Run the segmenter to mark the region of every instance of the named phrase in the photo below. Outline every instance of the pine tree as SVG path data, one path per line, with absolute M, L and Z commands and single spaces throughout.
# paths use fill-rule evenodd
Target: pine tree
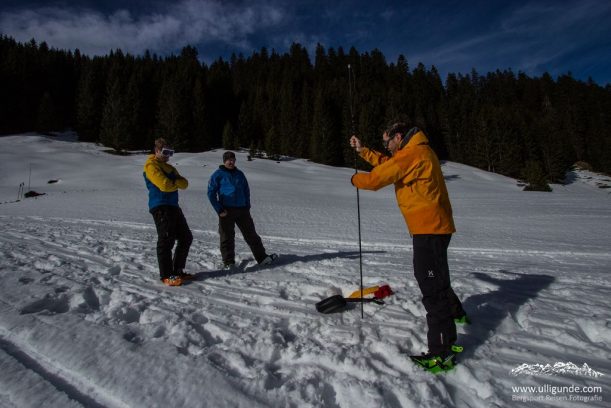
M 272 126 L 266 134 L 265 141 L 265 150 L 267 154 L 267 157 L 273 160 L 278 160 L 280 153 L 280 145 L 281 145 L 276 128 Z
M 563 130 L 559 125 L 561 121 L 549 97 L 546 95 L 543 101 L 542 111 L 536 123 L 536 128 L 539 133 L 539 149 L 541 157 L 542 170 L 548 179 L 552 181 L 562 181 L 569 164 L 566 159 L 564 153 L 566 147 L 567 139 Z
M 118 151 L 125 149 L 128 144 L 127 142 L 129 125 L 126 113 L 128 109 L 124 95 L 125 91 L 124 86 L 119 78 L 111 78 L 109 82 L 108 91 L 102 117 L 100 139 L 101 143 Z
M 209 125 L 211 120 L 209 116 L 209 110 L 206 99 L 205 78 L 203 73 L 197 77 L 193 91 L 193 98 L 194 102 L 193 109 L 193 119 L 194 123 L 193 136 L 194 139 L 192 145 L 195 151 L 202 151 L 214 147 L 214 142 Z
M 206 100 L 206 105 L 208 108 L 208 115 L 209 121 L 207 126 L 209 130 L 209 134 L 213 145 L 221 145 L 224 126 L 229 119 L 233 124 L 237 122 L 238 109 L 234 99 L 231 75 L 229 64 L 221 59 L 213 63 L 207 71 Z
M 48 92 L 45 92 L 40 102 L 37 114 L 36 127 L 36 131 L 43 133 L 53 131 L 61 130 L 61 124 L 59 119 L 57 110 L 55 108 L 54 102 L 51 96 Z
M 130 149 L 135 149 L 146 144 L 146 127 L 144 115 L 143 102 L 144 99 L 142 90 L 144 86 L 144 80 L 142 72 L 136 67 L 131 74 L 127 84 L 127 91 L 125 97 L 125 102 L 127 114 L 125 118 L 126 122 L 125 129 L 126 134 L 124 142 L 125 146 Z
M 304 47 L 294 43 L 287 54 L 263 48 L 249 57 L 232 55 L 229 63 L 220 58 L 208 66 L 199 62 L 197 50 L 190 46 L 184 47 L 179 55 L 160 58 L 147 52 L 136 58 L 117 50 L 104 57 L 90 58 L 79 53 L 52 49 L 44 42 L 19 43 L 8 37 L 0 36 L 0 133 L 13 133 L 37 129 L 41 131 L 74 127 L 82 140 L 102 142 L 117 149 L 148 148 L 155 137 L 163 136 L 179 149 L 202 150 L 223 144 L 223 131 L 228 122 L 235 125 L 233 145 L 263 147 L 264 141 L 279 153 L 311 158 L 320 162 L 337 165 L 352 162 L 352 153 L 346 141 L 352 131 L 351 124 L 354 116 L 356 131 L 369 146 L 380 149 L 380 132 L 390 122 L 402 118 L 424 130 L 439 156 L 515 177 L 523 172 L 521 163 L 536 162 L 547 180 L 560 180 L 568 166 L 579 160 L 591 163 L 595 170 L 611 172 L 611 86 L 601 87 L 591 80 L 580 81 L 567 74 L 554 79 L 547 73 L 539 78 L 500 70 L 483 75 L 474 70 L 469 75 L 449 74 L 444 86 L 435 67 L 428 69 L 419 63 L 412 72 L 404 55 L 388 65 L 382 53 L 377 49 L 360 54 L 353 46 L 346 55 L 342 47 L 326 49 L 318 43 L 312 65 Z M 356 88 L 352 113 L 348 101 L 348 63 L 355 75 Z M 529 175 L 536 174 L 535 165 L 530 165 Z
M 235 150 L 239 148 L 236 142 L 235 134 L 231 122 L 227 121 L 224 127 L 223 132 L 222 141 L 223 139 L 223 148 L 227 150 Z
M 99 136 L 104 102 L 105 97 L 103 92 L 105 79 L 102 77 L 100 59 L 90 62 L 86 62 L 81 74 L 77 90 L 76 115 L 76 129 L 81 140 L 86 141 L 94 142 L 99 140 Z
M 119 52 L 115 55 L 110 71 L 107 84 L 107 94 L 102 117 L 100 139 L 101 143 L 118 151 L 122 151 L 130 146 L 131 131 L 130 122 L 130 116 L 128 102 L 126 96 L 126 72 L 127 68 L 123 54 Z
M 312 159 L 324 164 L 335 165 L 339 165 L 343 164 L 343 149 L 341 145 L 341 132 L 339 124 L 339 118 L 341 118 L 341 110 L 334 106 L 330 99 L 326 94 L 324 89 L 320 88 L 317 92 L 314 106 L 311 143 L 312 153 Z
M 254 144 L 255 140 L 257 140 L 256 136 L 257 134 L 253 116 L 253 107 L 250 96 L 241 102 L 238 119 L 238 138 L 245 146 L 247 142 L 250 145 Z
M 522 175 L 528 184 L 524 189 L 526 191 L 543 191 L 547 192 L 552 191 L 549 185 L 548 185 L 546 177 L 540 162 L 532 160 L 526 163 L 523 170 Z
M 170 73 L 164 80 L 162 85 L 159 99 L 158 116 L 158 123 L 157 127 L 159 135 L 165 138 L 168 143 L 178 150 L 187 149 L 189 142 L 188 127 L 190 111 L 183 96 L 185 90 L 178 77 L 175 73 Z
M 310 157 L 310 138 L 312 131 L 311 125 L 312 123 L 312 107 L 313 103 L 311 95 L 311 86 L 304 81 L 302 88 L 300 107 L 297 132 L 294 138 L 295 157 L 308 158 Z
M 280 96 L 279 127 L 280 131 L 278 136 L 279 151 L 285 154 L 294 156 L 297 153 L 294 147 L 294 139 L 297 133 L 298 115 L 297 111 L 298 107 L 296 99 L 297 95 L 296 88 L 291 73 L 286 70 L 284 76 L 281 87 Z

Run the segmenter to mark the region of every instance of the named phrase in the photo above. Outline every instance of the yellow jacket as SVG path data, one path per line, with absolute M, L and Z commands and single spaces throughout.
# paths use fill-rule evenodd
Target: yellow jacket
M 411 235 L 422 234 L 449 234 L 454 233 L 455 229 L 450 201 L 438 158 L 434 152 L 429 146 L 428 140 L 422 131 L 418 131 L 412 137 L 407 144 L 390 157 L 376 151 L 365 148 L 361 150 L 360 156 L 375 167 L 370 173 L 358 173 L 353 176 L 352 183 L 356 188 L 375 191 L 390 184 L 394 184 L 397 201 Z
M 150 155 L 145 163 L 143 174 L 146 185 L 149 191 L 149 209 L 151 210 L 162 205 L 178 206 L 178 189 L 185 189 L 189 186 L 186 178 L 182 177 L 174 167 L 167 163 L 162 162 L 156 159 L 155 155 Z

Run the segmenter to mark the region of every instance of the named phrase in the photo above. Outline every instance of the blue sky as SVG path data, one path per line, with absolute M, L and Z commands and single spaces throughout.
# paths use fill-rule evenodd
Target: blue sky
M 428 67 L 435 64 L 444 79 L 448 72 L 469 73 L 473 67 L 480 73 L 509 68 L 535 77 L 547 72 L 555 76 L 569 72 L 578 79 L 587 80 L 589 76 L 602 86 L 611 82 L 611 0 L 487 1 L 436 1 L 386 1 L 382 0 L 332 1 L 249 1 L 187 0 L 165 1 L 157 0 L 57 1 L 3 0 L 0 4 L 0 32 L 21 41 L 46 41 L 50 46 L 65 49 L 78 49 L 89 55 L 104 55 L 115 48 L 138 55 L 147 49 L 160 55 L 176 53 L 185 45 L 196 45 L 201 59 L 208 63 L 219 57 L 228 58 L 233 52 L 247 56 L 264 46 L 282 52 L 287 51 L 292 42 L 298 42 L 308 49 L 311 59 L 317 43 L 334 48 L 342 47 L 347 51 L 352 45 L 361 53 L 378 48 L 391 63 L 402 53 L 412 68 L 420 61 Z

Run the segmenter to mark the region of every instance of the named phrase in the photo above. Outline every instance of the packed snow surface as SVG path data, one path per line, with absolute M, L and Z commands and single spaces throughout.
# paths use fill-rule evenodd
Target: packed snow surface
M 349 182 L 354 169 L 326 167 L 303 160 L 246 160 L 247 153 L 239 151 L 237 166 L 246 173 L 252 191 L 252 216 L 268 251 L 280 254 L 277 265 L 258 267 L 238 232 L 236 272 L 219 270 L 218 218 L 206 198 L 207 179 L 221 162 L 222 150 L 199 153 L 176 153 L 171 161 L 191 185 L 180 193 L 180 204 L 195 236 L 186 269 L 198 279 L 181 287 L 166 287 L 159 283 L 156 255 L 156 231 L 147 207 L 147 193 L 142 174 L 146 154 L 123 156 L 107 154 L 104 148 L 65 136 L 17 135 L 0 139 L 0 407 L 408 407 L 609 406 L 611 383 L 611 194 L 574 174 L 567 185 L 553 185 L 553 193 L 524 192 L 515 180 L 448 161 L 443 166 L 458 229 L 448 250 L 453 286 L 474 323 L 459 327 L 459 343 L 465 347 L 455 370 L 438 376 L 413 366 L 407 355 L 426 351 L 426 320 L 412 269 L 411 240 L 396 204 L 392 186 L 376 192 L 360 191 L 364 286 L 388 283 L 395 292 L 384 305 L 366 304 L 362 319 L 359 306 L 329 316 L 317 313 L 315 303 L 338 292 L 346 296 L 359 287 L 359 260 L 356 191 Z M 19 185 L 43 195 L 17 201 Z M 523 370 L 524 366 L 562 368 L 558 370 Z

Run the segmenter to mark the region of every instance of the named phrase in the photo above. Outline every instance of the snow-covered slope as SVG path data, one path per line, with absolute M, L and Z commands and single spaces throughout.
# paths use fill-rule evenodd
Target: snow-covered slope
M 254 220 L 268 250 L 282 254 L 277 266 L 259 270 L 238 233 L 238 261 L 244 269 L 239 274 L 219 270 L 217 218 L 205 196 L 208 178 L 221 161 L 222 150 L 195 154 L 177 153 L 171 161 L 191 184 L 179 197 L 195 238 L 186 267 L 198 280 L 177 289 L 159 285 L 155 249 L 156 235 L 141 171 L 146 155 L 117 156 L 104 153 L 102 148 L 65 138 L 30 136 L 0 137 L 0 226 L 0 406 L 215 407 L 251 406 L 292 407 L 402 407 L 607 406 L 609 399 L 611 316 L 608 300 L 611 295 L 611 195 L 578 179 L 566 186 L 555 186 L 552 193 L 522 192 L 515 180 L 454 163 L 443 165 L 458 227 L 449 251 L 453 285 L 475 323 L 459 329 L 459 341 L 466 349 L 456 370 L 437 377 L 420 371 L 408 361 L 407 354 L 426 351 L 426 323 L 419 291 L 412 275 L 410 239 L 390 187 L 375 193 L 361 191 L 364 284 L 388 283 L 396 292 L 384 306 L 366 305 L 364 320 L 357 308 L 333 315 L 319 315 L 313 304 L 335 293 L 348 294 L 359 287 L 359 271 L 355 190 L 348 181 L 354 170 L 328 167 L 298 159 L 279 163 L 265 160 L 246 161 L 246 153 L 238 153 L 238 167 L 245 171 L 251 187 Z M 524 364 L 553 365 L 558 362 L 585 365 L 604 376 L 516 370 Z M 20 183 L 44 196 L 14 202 Z M 599 387 L 576 393 L 574 387 Z

